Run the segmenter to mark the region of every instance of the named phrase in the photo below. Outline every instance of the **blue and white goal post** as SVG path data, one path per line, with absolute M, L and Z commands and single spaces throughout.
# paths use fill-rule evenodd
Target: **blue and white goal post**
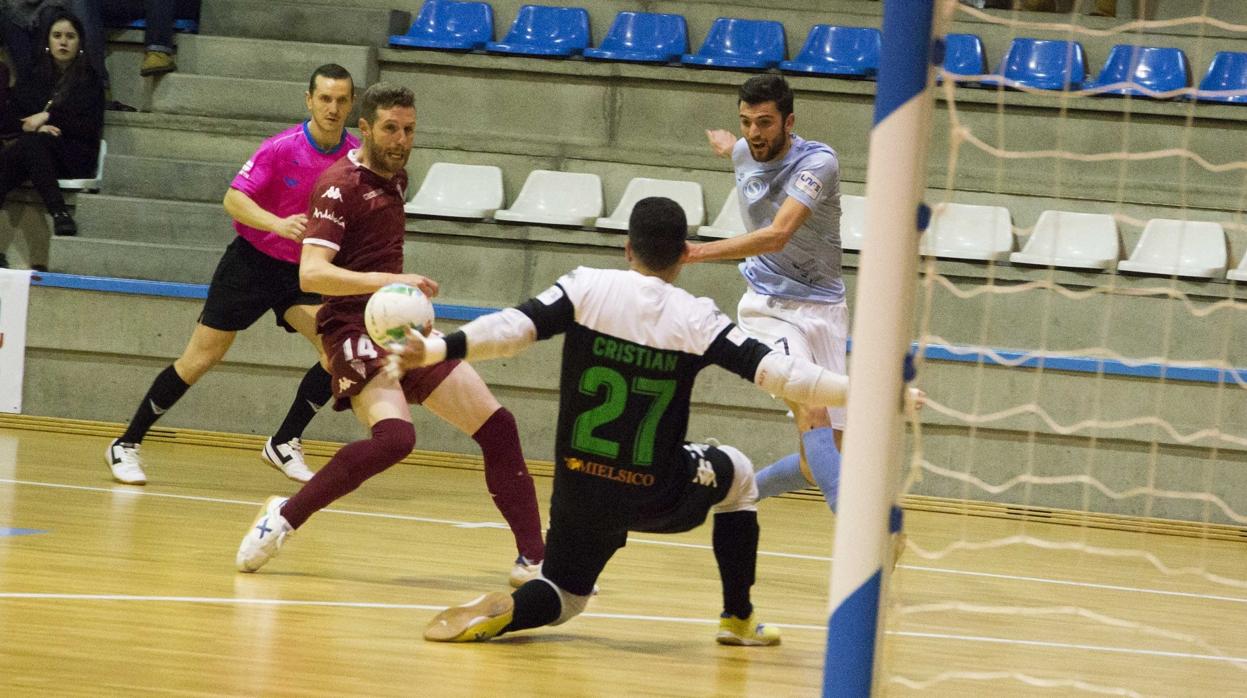
M 883 593 L 890 568 L 889 514 L 898 494 L 901 467 L 897 460 L 903 437 L 903 364 L 911 342 L 919 237 L 930 216 L 922 200 L 926 182 L 926 154 L 931 118 L 934 66 L 943 53 L 933 33 L 937 0 L 884 0 L 881 57 L 866 177 L 865 237 L 860 257 L 849 369 L 851 382 L 832 566 L 823 696 L 862 698 L 876 694 L 883 629 Z

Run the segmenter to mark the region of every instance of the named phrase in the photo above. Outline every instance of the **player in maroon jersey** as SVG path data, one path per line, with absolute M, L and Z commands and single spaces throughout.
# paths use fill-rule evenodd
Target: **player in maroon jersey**
M 421 275 L 403 273 L 405 166 L 412 147 L 415 123 L 414 95 L 408 88 L 379 83 L 364 92 L 359 125 L 363 136 L 361 147 L 326 170 L 313 189 L 299 270 L 303 290 L 323 294 L 326 300 L 317 317 L 317 328 L 330 361 L 336 410 L 351 408 L 371 432 L 370 438 L 346 445 L 292 498 L 269 497 L 241 544 L 236 560 L 239 571 L 255 572 L 279 551 L 284 539 L 315 513 L 405 457 L 414 447 L 415 433 L 408 404 L 420 404 L 477 441 L 484 455 L 487 485 L 496 505 L 511 526 L 520 555 L 510 576 L 517 587 L 535 574 L 545 554 L 535 490 L 524 460 L 513 415 L 499 404 L 470 364 L 454 361 L 408 372 L 397 383 L 384 375 L 386 349 L 371 342 L 362 317 L 369 295 L 390 282 L 415 285 L 431 297 L 438 293 L 437 283 Z

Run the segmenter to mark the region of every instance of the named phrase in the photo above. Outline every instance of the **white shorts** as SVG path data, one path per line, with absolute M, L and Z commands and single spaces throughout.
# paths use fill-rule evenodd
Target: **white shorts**
M 806 302 L 759 294 L 750 288 L 742 297 L 738 305 L 738 326 L 752 337 L 789 355 L 803 358 L 823 368 L 842 374 L 847 374 L 846 348 L 848 329 L 848 309 L 846 303 L 833 304 Z M 832 427 L 842 431 L 846 421 L 846 410 L 842 408 L 827 408 Z

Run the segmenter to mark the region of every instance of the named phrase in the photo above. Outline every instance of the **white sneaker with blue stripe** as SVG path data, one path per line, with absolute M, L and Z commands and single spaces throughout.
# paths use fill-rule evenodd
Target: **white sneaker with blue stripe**
M 237 570 L 244 572 L 254 572 L 258 570 L 272 558 L 277 555 L 286 537 L 293 535 L 294 530 L 279 512 L 288 499 L 277 496 L 269 496 L 241 543 L 236 558 Z

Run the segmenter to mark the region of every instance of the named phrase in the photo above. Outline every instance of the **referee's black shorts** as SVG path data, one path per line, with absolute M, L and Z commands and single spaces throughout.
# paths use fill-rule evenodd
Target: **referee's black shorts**
M 291 307 L 297 305 L 318 305 L 322 302 L 321 295 L 303 292 L 300 288 L 298 276 L 298 265 L 273 258 L 260 251 L 239 235 L 227 248 L 214 273 L 199 322 L 208 327 L 224 331 L 240 331 L 249 328 L 267 311 L 272 310 L 276 317 L 276 324 L 289 332 L 297 331 L 285 321 L 284 314 Z

